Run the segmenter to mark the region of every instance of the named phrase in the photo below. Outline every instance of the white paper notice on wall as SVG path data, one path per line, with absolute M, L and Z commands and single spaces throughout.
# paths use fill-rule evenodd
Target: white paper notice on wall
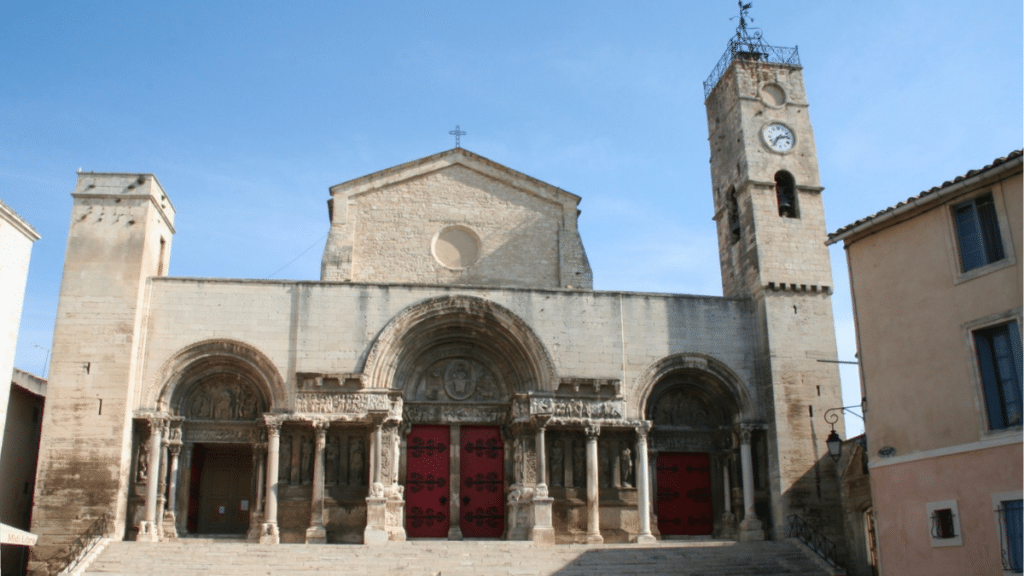
M 247 500 L 242 500 L 241 503 L 241 508 L 240 506 L 241 511 L 248 511 L 249 507 L 249 501 Z
M 221 514 L 225 514 L 226 510 L 225 511 L 225 506 L 220 506 L 218 509 L 218 513 Z

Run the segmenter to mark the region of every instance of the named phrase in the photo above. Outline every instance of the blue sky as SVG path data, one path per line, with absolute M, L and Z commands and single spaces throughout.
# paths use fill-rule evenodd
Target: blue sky
M 716 64 L 735 28 L 736 1 L 532 2 L 44 2 L 5 2 L 0 9 L 0 196 L 43 234 L 34 249 L 15 365 L 42 374 L 52 332 L 76 170 L 155 173 L 179 211 L 169 270 L 175 276 L 316 279 L 328 224 L 325 201 L 333 184 L 451 148 L 454 125 L 464 128 L 463 147 L 583 197 L 580 225 L 598 289 L 721 295 L 712 205 L 702 82 Z M 829 232 L 1022 147 L 1022 7 L 1020 1 L 755 1 L 751 14 L 769 44 L 799 47 L 818 151 Z M 840 247 L 832 248 L 839 358 L 852 360 L 856 352 L 845 260 Z M 845 404 L 859 404 L 859 383 L 855 366 L 842 368 Z M 848 418 L 849 433 L 859 432 L 861 422 Z

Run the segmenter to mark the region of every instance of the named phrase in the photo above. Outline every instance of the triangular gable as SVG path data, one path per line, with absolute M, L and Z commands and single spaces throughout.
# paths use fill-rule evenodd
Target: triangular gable
M 405 163 L 338 184 L 330 188 L 331 197 L 343 196 L 349 198 L 369 194 L 405 181 L 443 170 L 449 167 L 458 165 L 474 171 L 527 193 L 560 205 L 568 203 L 575 205 L 582 199 L 576 195 L 493 161 L 462 148 L 454 148 L 443 152 Z

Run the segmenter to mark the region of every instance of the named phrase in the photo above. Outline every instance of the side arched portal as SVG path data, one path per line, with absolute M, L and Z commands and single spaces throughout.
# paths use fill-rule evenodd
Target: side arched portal
M 733 501 L 733 487 L 739 485 L 739 459 L 736 454 L 736 429 L 749 415 L 751 407 L 746 388 L 732 370 L 712 357 L 695 354 L 679 354 L 662 359 L 645 371 L 640 384 L 639 409 L 643 418 L 652 422 L 650 440 L 654 464 L 655 506 L 659 530 L 662 535 L 731 537 L 736 534 L 736 505 Z
M 263 447 L 260 421 L 263 415 L 285 405 L 286 391 L 280 373 L 269 358 L 251 345 L 232 340 L 210 340 L 193 344 L 177 352 L 163 365 L 150 389 L 153 395 L 146 403 L 156 407 L 145 427 L 150 437 L 156 431 L 163 437 L 163 451 L 147 468 L 160 470 L 161 481 L 168 477 L 169 485 L 157 487 L 157 531 L 163 533 L 247 534 L 253 531 L 260 519 Z M 153 451 L 140 441 L 139 462 L 143 461 L 142 451 Z M 137 483 L 149 482 L 140 475 Z

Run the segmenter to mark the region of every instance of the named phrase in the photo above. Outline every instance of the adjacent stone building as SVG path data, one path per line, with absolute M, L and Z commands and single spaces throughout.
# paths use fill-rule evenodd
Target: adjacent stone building
M 829 243 L 843 242 L 847 253 L 854 304 L 865 411 L 866 444 L 882 574 L 997 574 L 1022 572 L 1022 458 L 1022 368 L 1020 331 L 1022 308 L 1022 153 L 1018 150 L 980 169 L 969 172 L 830 234 Z M 865 530 L 870 530 L 871 515 L 862 515 Z
M 636 541 L 687 535 L 745 539 L 781 537 L 792 514 L 837 538 L 842 526 L 834 465 L 825 455 L 823 410 L 840 405 L 840 393 L 836 357 L 829 262 L 813 137 L 796 49 L 744 50 L 734 41 L 709 82 L 707 102 L 717 229 L 721 248 L 724 297 L 596 291 L 577 225 L 580 197 L 458 147 L 331 187 L 330 228 L 319 282 L 180 278 L 167 276 L 176 210 L 154 174 L 81 173 L 76 185 L 51 369 L 33 528 L 42 536 L 35 558 L 45 558 L 103 514 L 111 515 L 119 537 L 155 541 L 201 534 L 236 534 L 263 542 L 345 542 L 378 544 L 410 538 L 507 538 L 545 543 Z

